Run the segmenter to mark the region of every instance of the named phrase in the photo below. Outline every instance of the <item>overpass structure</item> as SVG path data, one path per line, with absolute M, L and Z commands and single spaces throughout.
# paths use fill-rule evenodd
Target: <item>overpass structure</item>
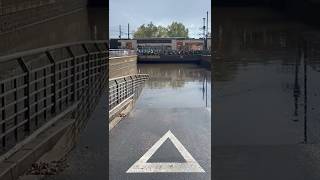
M 255 6 L 266 7 L 271 8 L 282 11 L 283 12 L 290 17 L 312 25 L 319 25 L 319 22 L 317 17 L 319 16 L 320 0 L 215 0 L 217 1 L 213 1 L 213 6 L 216 7 L 234 7 Z
M 40 23 L 75 12 L 88 6 L 93 7 L 107 7 L 108 1 L 102 0 L 35 0 L 13 1 L 8 1 L 0 0 L 0 34 L 11 32 L 24 27 L 29 26 Z

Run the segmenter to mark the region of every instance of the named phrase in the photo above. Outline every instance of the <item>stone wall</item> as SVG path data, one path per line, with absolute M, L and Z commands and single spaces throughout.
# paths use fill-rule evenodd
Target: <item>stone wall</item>
M 18 29 L 24 26 L 45 21 L 51 18 L 71 12 L 77 9 L 86 7 L 87 3 L 87 0 L 14 0 L 16 1 L 10 0 L 0 0 L 0 34 Z

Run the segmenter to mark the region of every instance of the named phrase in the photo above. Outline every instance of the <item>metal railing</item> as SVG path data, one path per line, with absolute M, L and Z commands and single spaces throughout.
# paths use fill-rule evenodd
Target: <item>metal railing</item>
M 64 110 L 76 105 L 73 111 L 65 115 L 76 119 L 76 126 L 83 126 L 96 104 L 100 94 L 107 83 L 108 47 L 107 41 L 87 41 L 53 46 L 24 52 L 0 58 L 0 136 L 1 148 L 0 155 L 5 153 L 51 120 L 61 114 Z
M 109 57 L 115 57 L 130 56 L 135 55 L 137 54 L 135 50 L 123 49 L 109 49 Z
M 149 75 L 147 74 L 136 74 L 134 75 L 130 75 L 116 78 L 112 79 L 109 80 L 109 112 L 111 112 L 114 108 L 120 104 L 128 98 L 133 97 L 138 97 L 143 87 L 145 81 L 149 79 Z

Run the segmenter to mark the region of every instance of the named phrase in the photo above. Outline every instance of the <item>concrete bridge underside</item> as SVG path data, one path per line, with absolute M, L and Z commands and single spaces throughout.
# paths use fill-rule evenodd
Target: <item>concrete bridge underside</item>
M 44 0 L 36 0 L 14 1 L 8 1 L 0 0 L 0 34 L 11 32 L 21 28 L 27 26 L 47 21 L 51 19 L 65 15 L 87 7 L 99 7 L 103 8 L 107 7 L 108 1 L 104 0 L 54 0 L 50 1 Z
M 213 2 L 214 7 L 231 7 L 229 6 L 235 7 L 252 6 L 256 6 L 267 7 L 275 9 L 285 13 L 286 14 L 290 17 L 304 22 L 309 24 L 316 25 L 320 25 L 320 24 L 317 18 L 320 14 L 318 10 L 320 7 L 320 0 L 217 0 Z

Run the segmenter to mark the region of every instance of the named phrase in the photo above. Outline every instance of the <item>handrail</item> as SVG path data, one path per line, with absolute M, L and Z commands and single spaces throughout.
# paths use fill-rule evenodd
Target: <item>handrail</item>
M 129 75 L 115 78 L 109 79 L 109 112 L 112 112 L 115 107 L 120 104 L 129 97 L 133 95 L 137 96 L 138 97 L 142 89 L 145 82 L 145 81 L 149 79 L 149 75 L 147 74 L 136 74 L 132 75 Z

